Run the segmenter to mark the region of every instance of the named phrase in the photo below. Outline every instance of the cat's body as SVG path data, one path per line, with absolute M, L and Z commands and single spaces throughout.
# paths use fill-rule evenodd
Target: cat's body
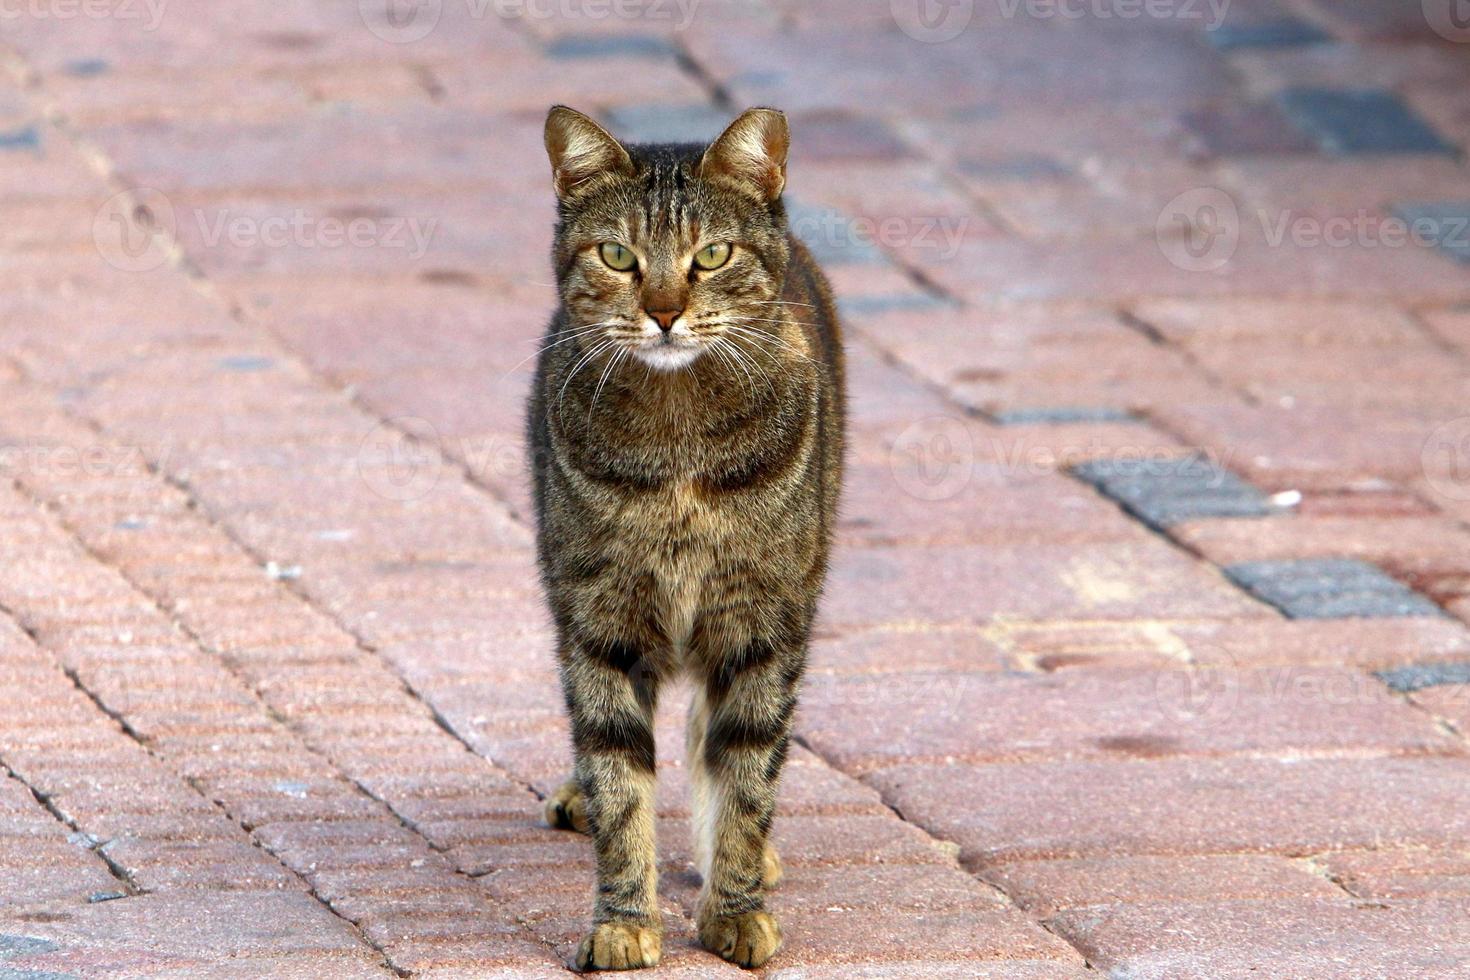
M 577 955 L 581 969 L 652 965 L 660 955 L 653 826 L 653 707 L 661 684 L 681 674 L 694 680 L 688 762 L 694 787 L 696 848 L 705 883 L 699 930 L 704 944 L 736 963 L 759 966 L 779 946 L 780 932 L 761 899 L 780 867 L 766 843 L 810 628 L 824 577 L 842 468 L 843 372 L 838 323 L 827 284 L 804 247 L 788 237 L 777 187 L 761 183 L 760 158 L 784 166 L 784 118 L 765 109 L 726 160 L 701 147 L 623 148 L 582 116 L 558 108 L 548 121 L 548 138 L 562 204 L 555 259 L 563 302 L 546 336 L 531 399 L 529 425 L 543 577 L 559 637 L 559 656 L 577 760 L 576 776 L 548 804 L 553 823 L 591 830 L 597 846 L 599 886 L 594 928 Z M 713 234 L 726 261 L 708 269 L 690 260 Z M 779 153 L 739 154 L 779 136 Z M 628 252 L 601 251 L 614 236 Z

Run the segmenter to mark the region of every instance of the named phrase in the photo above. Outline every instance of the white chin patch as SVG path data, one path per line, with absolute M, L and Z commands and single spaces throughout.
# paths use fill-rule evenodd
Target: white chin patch
M 662 371 L 675 371 L 688 366 L 700 355 L 700 349 L 696 347 L 658 345 L 636 349 L 634 353 L 637 358 L 654 369 Z

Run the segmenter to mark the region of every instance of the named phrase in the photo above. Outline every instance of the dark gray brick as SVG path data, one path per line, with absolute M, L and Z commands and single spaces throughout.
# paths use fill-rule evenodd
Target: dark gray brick
M 1408 224 L 1414 241 L 1438 249 L 1459 262 L 1470 264 L 1470 202 L 1426 202 L 1401 205 L 1394 209 L 1394 213 Z
M 1186 520 L 1207 517 L 1259 517 L 1274 513 L 1266 495 L 1240 478 L 1199 456 L 1175 459 L 1097 460 L 1074 467 L 1073 473 L 1116 501 L 1132 514 L 1151 526 L 1160 529 Z
M 842 315 L 855 317 L 872 316 L 889 312 L 945 308 L 954 306 L 949 301 L 931 294 L 917 291 L 910 293 L 900 293 L 881 295 L 849 297 L 838 297 L 838 306 Z
M 1269 21 L 1223 25 L 1206 33 L 1207 39 L 1218 50 L 1226 51 L 1239 49 L 1289 47 L 1321 43 L 1331 41 L 1331 36 L 1311 23 L 1295 18 L 1283 18 Z
M 34 126 L 25 126 L 18 129 L 6 131 L 0 131 L 0 151 L 40 150 L 40 131 Z
M 1225 567 L 1225 574 L 1238 585 L 1294 619 L 1319 619 L 1370 617 L 1443 616 L 1443 611 L 1430 600 L 1389 576 L 1376 566 L 1359 559 L 1322 559 L 1273 560 L 1241 563 Z
M 679 52 L 666 40 L 653 35 L 633 34 L 573 34 L 560 37 L 547 44 L 546 52 L 551 58 L 568 59 L 597 58 L 675 58 Z
M 0 934 L 0 959 L 6 959 L 17 956 L 27 956 L 57 951 L 60 947 L 54 942 L 45 938 L 13 934 Z
M 1326 152 L 1340 155 L 1394 153 L 1431 153 L 1454 154 L 1456 150 L 1391 93 L 1383 90 L 1343 90 L 1300 88 L 1285 91 L 1278 96 L 1286 114 Z
M 634 143 L 710 142 L 721 133 L 731 119 L 730 114 L 707 104 L 691 105 L 632 105 L 609 110 L 604 114 L 604 121 L 615 135 L 621 139 Z
M 255 372 L 267 370 L 274 366 L 274 360 L 266 356 L 245 355 L 223 357 L 219 362 L 219 366 L 226 370 L 240 372 Z
M 1376 676 L 1394 690 L 1407 693 L 1430 687 L 1444 685 L 1470 685 L 1470 662 L 1444 662 L 1436 663 L 1417 664 L 1386 671 L 1377 672 Z
M 993 417 L 995 422 L 1002 425 L 1034 425 L 1123 422 L 1131 423 L 1140 421 L 1137 417 L 1125 410 L 1103 406 L 1052 406 L 1006 410 L 994 413 Z

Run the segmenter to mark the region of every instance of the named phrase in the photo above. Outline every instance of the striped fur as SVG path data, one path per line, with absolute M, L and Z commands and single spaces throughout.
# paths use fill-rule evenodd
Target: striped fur
M 549 117 L 547 141 L 560 203 L 554 258 L 561 303 L 547 333 L 528 411 L 542 576 L 558 635 L 558 653 L 576 760 L 574 778 L 547 802 L 553 824 L 591 832 L 597 853 L 598 886 L 593 929 L 576 954 L 579 969 L 652 966 L 660 953 L 653 812 L 654 759 L 652 716 L 662 684 L 680 675 L 692 677 L 696 695 L 687 738 L 703 889 L 699 919 L 700 940 L 715 953 L 746 967 L 758 966 L 777 950 L 781 933 L 762 896 L 781 874 L 768 838 L 812 621 L 825 574 L 842 466 L 844 398 L 840 333 L 828 286 L 806 249 L 788 235 L 783 207 L 785 118 L 768 109 L 745 113 L 714 146 L 621 146 L 582 115 L 558 107 Z M 635 345 L 648 342 L 644 311 L 683 309 L 692 361 L 673 371 L 635 357 Z M 690 269 L 689 255 L 710 240 L 735 244 L 727 265 L 709 273 Z M 640 255 L 636 273 L 616 272 L 598 256 L 600 242 L 626 243 Z

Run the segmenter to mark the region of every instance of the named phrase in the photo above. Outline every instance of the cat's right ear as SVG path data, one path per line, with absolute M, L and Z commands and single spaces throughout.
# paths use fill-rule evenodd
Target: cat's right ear
M 554 190 L 561 200 L 570 200 L 585 182 L 601 173 L 621 173 L 631 177 L 634 172 L 633 163 L 625 148 L 606 130 L 588 116 L 565 106 L 557 105 L 550 110 L 545 125 L 544 142 L 553 170 Z

